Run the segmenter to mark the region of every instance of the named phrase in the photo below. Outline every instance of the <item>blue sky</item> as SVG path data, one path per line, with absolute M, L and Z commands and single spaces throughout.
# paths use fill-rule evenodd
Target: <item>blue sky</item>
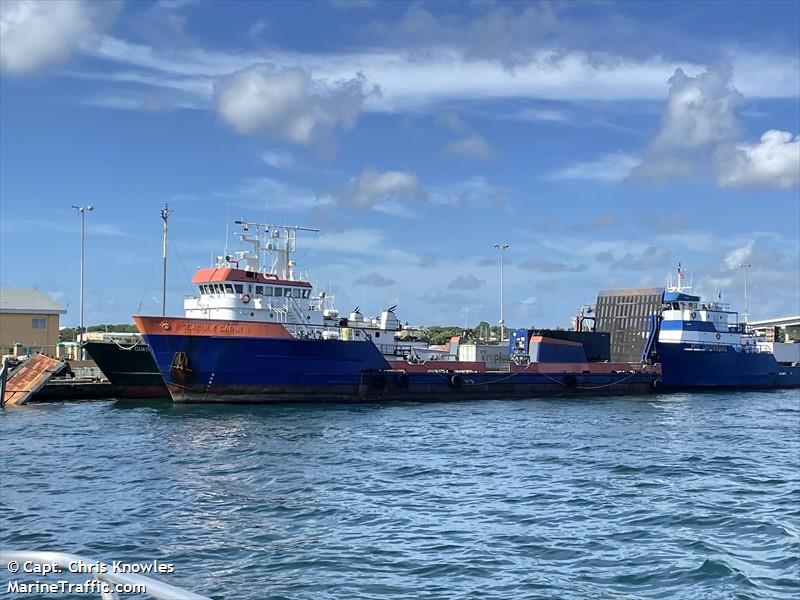
M 298 259 L 319 288 L 331 287 L 342 312 L 360 304 L 369 314 L 396 303 L 400 318 L 419 324 L 497 322 L 499 315 L 498 241 L 510 243 L 505 272 L 506 322 L 512 325 L 567 326 L 576 309 L 603 288 L 662 285 L 679 260 L 692 275 L 696 292 L 722 294 L 740 309 L 744 282 L 739 263 L 750 263 L 752 318 L 800 312 L 800 3 L 794 2 L 256 2 L 57 2 L 4 0 L 0 5 L 0 178 L 1 284 L 8 286 L 36 286 L 70 307 L 64 323 L 77 323 L 80 221 L 70 205 L 95 205 L 87 219 L 86 322 L 127 322 L 132 314 L 160 310 L 160 209 L 166 200 L 173 209 L 168 311 L 179 315 L 192 272 L 223 251 L 227 217 L 319 227 L 322 233 L 303 236 Z

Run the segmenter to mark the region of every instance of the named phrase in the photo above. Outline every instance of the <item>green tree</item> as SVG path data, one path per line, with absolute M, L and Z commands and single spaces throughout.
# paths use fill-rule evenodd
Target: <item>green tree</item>
M 97 325 L 93 325 L 86 328 L 87 332 L 94 332 L 131 333 L 139 332 L 134 324 L 99 324 Z M 78 328 L 65 328 L 59 331 L 59 341 L 62 342 L 75 341 L 77 338 L 77 332 Z

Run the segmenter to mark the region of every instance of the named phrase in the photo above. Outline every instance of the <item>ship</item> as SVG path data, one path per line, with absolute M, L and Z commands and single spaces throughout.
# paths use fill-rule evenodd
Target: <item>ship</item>
M 293 226 L 241 222 L 240 240 L 251 245 L 251 249 L 217 257 L 214 266 L 198 270 L 193 279 L 199 293 L 184 300 L 184 317 L 134 316 L 134 321 L 148 347 L 172 399 L 177 402 L 252 402 L 404 400 L 533 396 L 542 394 L 635 393 L 653 391 L 661 376 L 657 366 L 589 359 L 583 339 L 563 339 L 531 330 L 517 330 L 502 347 L 505 359 L 488 365 L 486 360 L 465 360 L 456 338 L 445 347 L 431 347 L 398 319 L 393 305 L 374 318 L 365 317 L 358 307 L 345 316 L 337 312 L 328 293 L 315 293 L 306 273 L 293 261 L 298 231 L 317 231 Z
M 776 359 L 774 343 L 769 343 L 755 332 L 727 302 L 703 300 L 700 296 L 689 293 L 690 288 L 682 285 L 685 275 L 679 264 L 676 285 L 669 285 L 664 293 L 662 310 L 653 325 L 655 343 L 644 349 L 646 353 L 653 352 L 653 360 L 661 363 L 663 388 L 668 390 L 785 388 L 800 387 L 800 344 L 785 344 L 789 360 L 780 362 Z
M 140 334 L 91 334 L 87 335 L 98 339 L 86 339 L 83 345 L 90 357 L 114 387 L 114 395 L 123 398 L 161 398 L 168 397 L 168 392 L 147 345 Z

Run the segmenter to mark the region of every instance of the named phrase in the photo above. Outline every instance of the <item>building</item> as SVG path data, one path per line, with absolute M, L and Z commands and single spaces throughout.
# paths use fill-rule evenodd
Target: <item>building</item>
M 599 292 L 595 309 L 595 331 L 611 333 L 611 362 L 636 362 L 640 360 L 650 329 L 650 316 L 660 314 L 663 302 L 664 288 L 631 288 L 627 289 L 605 290 Z
M 0 354 L 13 354 L 15 345 L 22 345 L 18 349 L 19 354 L 30 354 L 40 351 L 54 356 L 59 339 L 59 319 L 61 314 L 65 314 L 67 311 L 39 290 L 31 288 L 13 288 L 1 287 L 0 292 Z

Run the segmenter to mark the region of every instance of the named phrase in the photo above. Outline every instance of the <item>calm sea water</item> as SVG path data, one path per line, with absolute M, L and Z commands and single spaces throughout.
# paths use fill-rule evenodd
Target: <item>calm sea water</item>
M 69 551 L 104 560 L 150 561 L 156 559 L 175 564 L 175 573 L 160 579 L 217 598 L 359 599 L 544 598 L 800 598 L 800 395 L 795 390 L 764 393 L 706 394 L 570 400 L 488 401 L 442 404 L 299 406 L 177 406 L 167 403 L 89 402 L 31 406 L 0 413 L 1 452 L 0 543 L 3 548 Z

